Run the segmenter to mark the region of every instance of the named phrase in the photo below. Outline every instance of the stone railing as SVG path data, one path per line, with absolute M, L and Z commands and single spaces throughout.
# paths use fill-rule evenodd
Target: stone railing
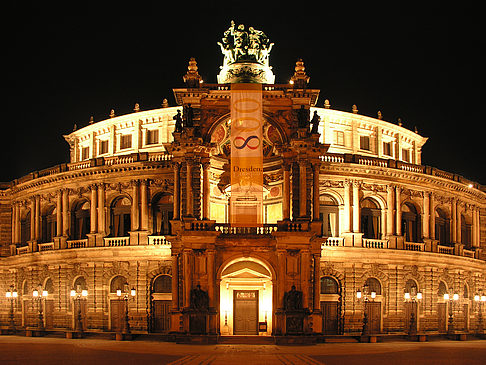
M 151 245 L 166 246 L 170 247 L 171 245 L 171 244 L 167 239 L 165 236 L 148 236 L 148 244 Z
M 84 248 L 88 247 L 88 239 L 81 239 L 77 240 L 67 240 L 67 248 L 71 249 L 76 248 Z
M 106 237 L 102 240 L 104 240 L 104 246 L 107 247 L 112 247 L 129 246 L 130 244 L 130 238 L 128 237 Z
M 47 243 L 40 243 L 38 244 L 38 248 L 39 252 L 49 251 L 54 250 L 54 242 L 51 242 Z
M 416 251 L 425 251 L 425 243 L 407 242 L 404 243 L 404 248 L 405 250 Z
M 475 258 L 475 251 L 473 250 L 463 249 L 463 255 L 464 257 Z
M 19 255 L 26 254 L 30 252 L 30 247 L 28 246 L 24 246 L 16 248 L 17 255 Z
M 438 253 L 445 254 L 454 255 L 454 247 L 445 246 L 441 245 L 438 245 Z
M 388 247 L 388 240 L 372 239 L 363 238 L 362 243 L 362 247 L 367 248 L 372 248 L 387 249 Z
M 326 241 L 323 242 L 322 246 L 331 247 L 335 247 L 344 246 L 344 238 L 340 237 L 327 237 Z
M 219 232 L 224 235 L 269 235 L 274 232 L 276 232 L 278 227 L 277 224 L 264 224 L 258 227 L 234 227 L 229 224 L 225 223 L 215 223 L 215 230 Z

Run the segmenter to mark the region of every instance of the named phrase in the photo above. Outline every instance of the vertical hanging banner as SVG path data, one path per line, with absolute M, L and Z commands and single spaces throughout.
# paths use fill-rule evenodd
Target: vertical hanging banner
M 230 225 L 237 227 L 255 227 L 263 224 L 263 126 L 262 103 L 262 85 L 254 83 L 250 84 L 235 83 L 231 85 L 231 133 L 230 137 L 231 145 L 231 186 L 230 209 Z

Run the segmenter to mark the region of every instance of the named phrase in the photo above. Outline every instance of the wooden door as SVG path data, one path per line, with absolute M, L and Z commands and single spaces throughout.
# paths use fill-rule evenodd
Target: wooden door
M 258 335 L 258 290 L 238 290 L 234 292 L 234 335 Z
M 333 335 L 338 334 L 339 315 L 338 310 L 338 302 L 321 302 L 321 308 L 323 324 L 322 326 L 324 335 Z
M 166 332 L 170 330 L 170 318 L 171 300 L 154 300 L 152 303 L 152 332 Z
M 438 308 L 437 312 L 438 316 L 438 331 L 441 333 L 446 333 L 447 331 L 447 303 L 438 303 Z
M 368 318 L 369 332 L 372 334 L 376 334 L 381 332 L 381 303 L 379 302 L 368 302 L 367 307 L 368 305 Z
M 412 314 L 413 312 L 414 318 L 414 326 L 411 330 L 418 330 L 418 303 L 416 302 L 407 302 L 409 303 L 405 303 L 405 310 L 404 327 L 405 331 L 409 331 L 410 330 Z
M 51 329 L 54 327 L 53 324 L 54 301 L 55 300 L 47 300 L 45 301 L 44 312 L 44 316 L 45 328 L 47 329 Z
M 111 314 L 111 330 L 115 332 L 122 332 L 125 328 L 125 301 L 123 300 L 111 300 L 110 302 Z
M 87 300 L 85 299 L 74 300 L 74 328 L 78 330 L 86 330 L 87 328 Z M 79 323 L 80 319 L 79 317 L 81 317 L 81 324 Z

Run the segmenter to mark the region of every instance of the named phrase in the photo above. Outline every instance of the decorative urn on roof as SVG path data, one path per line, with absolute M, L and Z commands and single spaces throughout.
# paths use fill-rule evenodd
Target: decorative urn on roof
M 269 55 L 273 45 L 268 38 L 263 32 L 250 27 L 246 30 L 245 25 L 241 24 L 236 27 L 234 21 L 231 21 L 230 27 L 225 31 L 221 42 L 218 43 L 224 56 L 223 65 L 218 76 L 218 83 L 261 83 L 274 84 L 275 77 L 269 65 Z

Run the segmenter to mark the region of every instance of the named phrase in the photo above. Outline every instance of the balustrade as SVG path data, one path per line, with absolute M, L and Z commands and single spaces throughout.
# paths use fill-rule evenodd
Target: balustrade
M 77 240 L 67 240 L 67 246 L 69 249 L 78 248 L 84 248 L 88 247 L 88 239 L 81 239 Z
M 129 237 L 105 237 L 104 240 L 104 246 L 107 247 L 113 247 L 128 246 L 130 245 L 130 241 Z
M 387 249 L 388 247 L 388 240 L 370 239 L 368 239 L 364 238 L 362 242 L 362 247 L 367 248 L 372 248 Z
M 167 240 L 165 236 L 148 236 L 148 244 L 151 245 L 155 245 L 166 246 L 170 247 L 171 245 L 171 243 Z
M 405 242 L 404 246 L 405 250 L 416 251 L 425 251 L 425 243 L 407 242 Z
M 50 251 L 50 250 L 54 250 L 54 242 L 51 242 L 47 243 L 39 243 L 38 246 L 39 252 Z

